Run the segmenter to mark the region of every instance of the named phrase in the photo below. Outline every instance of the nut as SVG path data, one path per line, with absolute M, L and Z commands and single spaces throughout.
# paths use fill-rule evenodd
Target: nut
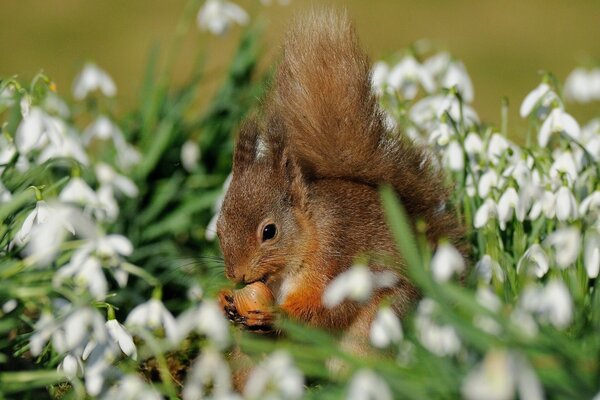
M 254 282 L 241 289 L 234 291 L 233 296 L 233 303 L 239 314 L 244 317 L 249 317 L 258 313 L 270 313 L 274 301 L 274 297 L 270 289 L 263 282 Z

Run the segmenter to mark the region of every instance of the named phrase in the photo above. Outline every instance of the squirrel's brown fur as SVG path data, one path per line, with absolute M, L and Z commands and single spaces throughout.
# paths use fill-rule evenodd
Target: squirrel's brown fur
M 394 188 L 413 222 L 420 219 L 426 223 L 428 240 L 434 244 L 443 236 L 455 243 L 460 239 L 460 226 L 453 212 L 446 210 L 448 195 L 441 173 L 432 166 L 428 154 L 405 137 L 389 131 L 371 88 L 369 59 L 360 47 L 353 26 L 346 16 L 327 10 L 321 10 L 299 20 L 288 35 L 272 92 L 260 116 L 247 121 L 241 129 L 235 150 L 232 182 L 225 197 L 218 223 L 218 232 L 229 278 L 238 282 L 264 281 L 275 292 L 280 310 L 288 316 L 315 326 L 345 333 L 343 341 L 355 351 L 364 351 L 369 326 L 383 297 L 390 297 L 395 310 L 401 315 L 419 295 L 402 272 L 398 272 L 398 283 L 392 288 L 377 291 L 371 301 L 365 304 L 349 301 L 330 309 L 323 305 L 322 299 L 325 288 L 336 276 L 350 267 L 358 256 L 367 257 L 371 270 L 387 269 L 381 256 L 392 256 L 401 264 L 380 205 L 378 187 L 386 183 Z M 278 233 L 273 239 L 262 241 L 262 228 L 269 223 L 275 224 Z

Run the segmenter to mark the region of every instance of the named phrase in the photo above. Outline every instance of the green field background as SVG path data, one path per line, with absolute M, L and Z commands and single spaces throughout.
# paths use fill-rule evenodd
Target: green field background
M 447 49 L 465 62 L 475 86 L 475 106 L 483 120 L 498 123 L 502 96 L 507 96 L 511 104 L 510 115 L 513 136 L 521 135 L 527 124 L 518 119 L 518 107 L 524 95 L 538 83 L 540 69 L 553 71 L 562 81 L 574 66 L 594 63 L 600 59 L 600 1 L 517 0 L 497 1 L 410 1 L 396 0 L 382 1 L 348 0 L 312 1 L 294 0 L 291 6 L 261 6 L 258 0 L 239 2 L 252 16 L 253 22 L 260 21 L 264 24 L 264 66 L 275 60 L 282 33 L 296 12 L 316 4 L 332 4 L 346 8 L 355 20 L 363 43 L 373 58 L 387 56 L 419 39 L 430 39 L 442 49 Z M 41 69 L 53 78 L 62 94 L 69 95 L 72 79 L 86 60 L 94 60 L 115 78 L 119 92 L 118 112 L 124 112 L 136 102 L 142 74 L 151 45 L 158 44 L 163 49 L 168 47 L 185 4 L 185 0 L 0 0 L 0 77 L 16 75 L 27 80 Z M 236 28 L 226 37 L 215 37 L 192 28 L 185 42 L 184 49 L 176 64 L 176 74 L 182 79 L 192 62 L 190 55 L 196 46 L 201 46 L 206 50 L 207 78 L 202 98 L 208 99 L 226 66 L 241 31 Z M 570 110 L 583 121 L 599 104 L 570 106 Z

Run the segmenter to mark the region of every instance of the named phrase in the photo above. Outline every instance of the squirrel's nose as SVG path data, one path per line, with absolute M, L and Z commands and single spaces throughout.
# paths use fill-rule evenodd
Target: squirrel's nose
M 227 278 L 235 283 L 240 283 L 238 282 L 243 281 L 243 276 L 239 276 L 239 273 L 235 270 L 238 270 L 231 265 L 227 265 L 225 270 L 225 274 Z

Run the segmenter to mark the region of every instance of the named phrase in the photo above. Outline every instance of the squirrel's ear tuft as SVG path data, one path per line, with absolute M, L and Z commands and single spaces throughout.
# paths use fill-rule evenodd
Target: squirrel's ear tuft
M 241 128 L 235 145 L 233 161 L 233 169 L 234 173 L 237 171 L 242 171 L 254 163 L 257 158 L 257 152 L 258 152 L 260 128 L 254 118 L 248 118 L 243 124 Z
M 280 170 L 283 172 L 285 180 L 288 185 L 291 204 L 296 207 L 305 212 L 308 212 L 308 205 L 309 195 L 308 186 L 304 176 L 299 165 L 289 150 L 285 148 L 281 155 L 280 162 Z
M 370 131 L 380 129 L 381 120 L 377 108 L 376 100 L 371 88 L 370 63 L 367 55 L 360 47 L 354 27 L 345 12 L 340 13 L 330 9 L 320 9 L 298 19 L 285 40 L 283 59 L 278 68 L 273 99 L 274 112 L 280 113 L 285 122 L 286 128 L 292 131 L 292 146 L 306 146 L 308 150 L 312 145 L 311 138 L 318 139 L 320 146 L 332 146 L 332 150 L 338 149 L 347 135 L 350 139 L 360 133 L 366 135 L 365 140 L 378 139 L 376 135 L 369 136 Z M 301 133 L 308 133 L 307 137 L 301 139 Z M 304 139 L 308 143 L 301 143 Z

